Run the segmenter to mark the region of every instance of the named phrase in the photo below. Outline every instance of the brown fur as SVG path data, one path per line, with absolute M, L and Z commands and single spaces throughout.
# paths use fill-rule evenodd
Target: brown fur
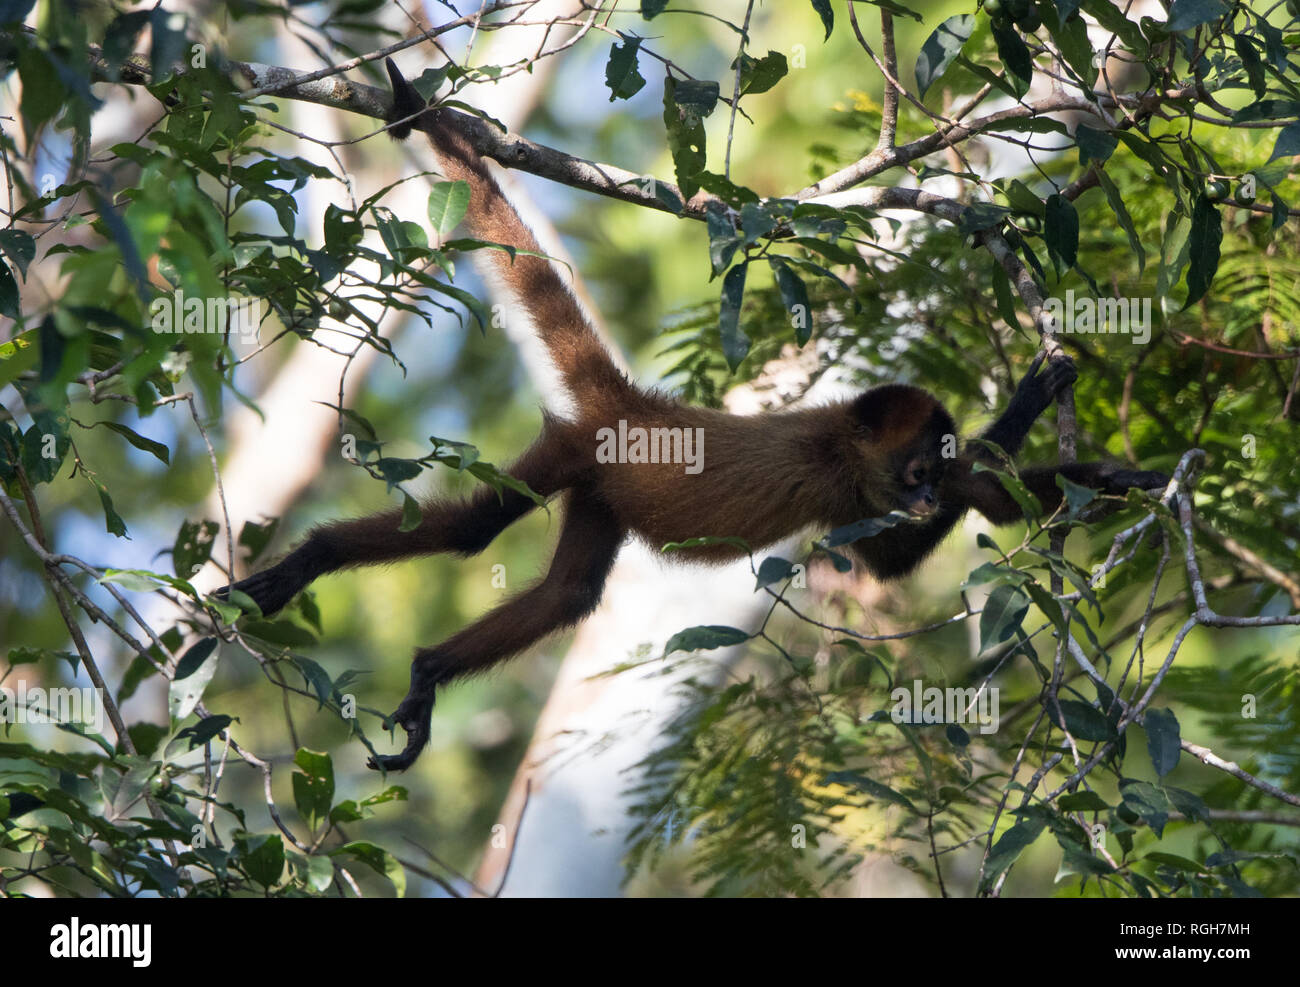
M 893 578 L 913 570 L 972 506 L 998 524 L 1020 520 L 1020 509 L 991 476 L 971 472 L 972 463 L 993 458 L 978 445 L 950 463 L 939 456 L 942 441 L 957 428 L 936 398 L 918 387 L 886 385 L 824 407 L 745 418 L 687 405 L 634 387 L 613 364 L 571 292 L 527 228 L 459 130 L 453 111 L 429 109 L 389 62 L 395 97 L 393 120 L 419 115 L 390 129 L 399 140 L 414 127 L 427 134 L 445 177 L 467 182 L 472 193 L 465 225 L 471 236 L 512 246 L 516 255 L 490 250 L 499 275 L 525 304 L 574 401 L 577 410 L 569 420 L 547 419 L 540 438 L 508 471 L 544 497 L 563 493 L 564 522 L 550 570 L 540 582 L 437 646 L 415 652 L 409 694 L 392 717 L 409 735 L 401 754 L 377 757 L 371 766 L 403 770 L 426 743 L 436 687 L 509 658 L 552 631 L 575 624 L 596 608 L 618 547 L 631 534 L 654 547 L 703 535 L 740 537 L 756 551 L 810 526 L 830 528 L 908 508 L 922 517 L 846 547 L 879 578 Z M 399 532 L 400 511 L 323 525 L 279 564 L 236 584 L 270 614 L 323 572 L 439 552 L 475 554 L 534 505 L 526 496 L 482 489 L 466 501 L 435 500 L 424 505 L 422 523 L 412 531 Z M 599 430 L 617 429 L 621 421 L 631 428 L 702 429 L 703 471 L 688 474 L 682 463 L 598 462 Z M 1075 374 L 1067 359 L 1023 378 L 1007 410 L 983 436 L 1014 457 L 1034 420 Z M 1161 475 L 1116 471 L 1097 463 L 1023 471 L 1022 478 L 1048 510 L 1060 502 L 1056 473 L 1110 491 L 1165 481 Z M 674 553 L 674 557 L 712 563 L 741 554 L 736 548 L 711 546 Z

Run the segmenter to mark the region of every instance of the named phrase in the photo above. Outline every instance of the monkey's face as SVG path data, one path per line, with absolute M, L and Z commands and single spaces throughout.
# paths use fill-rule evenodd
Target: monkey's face
M 940 456 L 938 443 L 915 450 L 900 462 L 895 481 L 899 508 L 917 519 L 926 519 L 934 515 L 940 507 L 939 491 L 947 461 Z

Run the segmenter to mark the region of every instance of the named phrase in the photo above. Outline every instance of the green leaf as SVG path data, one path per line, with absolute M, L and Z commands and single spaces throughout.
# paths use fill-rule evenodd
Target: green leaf
M 314 833 L 328 819 L 333 802 L 335 783 L 332 759 L 328 753 L 312 751 L 301 747 L 294 756 L 295 771 L 292 777 L 295 804 L 300 814 Z
M 1137 260 L 1140 274 L 1144 269 L 1146 260 L 1145 251 L 1131 216 L 1126 208 L 1118 188 L 1105 172 L 1098 168 L 1096 173 L 1101 187 L 1120 226 L 1126 234 L 1131 248 Z
M 832 32 L 834 21 L 834 15 L 830 4 L 830 0 L 810 0 L 814 9 L 820 17 L 825 28 L 825 34 L 824 41 L 829 39 Z
M 1076 740 L 1106 741 L 1115 737 L 1114 727 L 1100 711 L 1088 703 L 1076 700 L 1059 700 L 1060 713 L 1064 720 L 1065 726 Z M 1052 723 L 1059 727 L 1063 725 L 1057 715 L 1056 703 L 1049 698 L 1044 701 L 1045 711 Z
M 399 532 L 407 532 L 419 527 L 423 520 L 423 514 L 417 501 L 408 494 L 404 494 L 401 521 L 398 527 Z
M 375 469 L 386 482 L 388 492 L 400 483 L 417 477 L 422 472 L 422 467 L 418 460 L 392 457 L 386 457 L 378 460 L 375 464 Z
M 173 571 L 179 578 L 186 579 L 192 578 L 209 559 L 216 535 L 220 528 L 218 522 L 205 520 L 197 523 L 188 521 L 182 523 L 175 538 L 172 550 Z
M 195 673 L 213 652 L 219 643 L 216 637 L 206 637 L 197 642 L 188 649 L 178 662 L 173 677 L 173 681 L 180 681 Z
M 638 62 L 638 54 L 642 39 L 638 37 L 621 35 L 624 44 L 614 43 L 611 47 L 605 70 L 605 83 L 610 92 L 609 102 L 619 99 L 629 99 L 645 86 L 647 80 L 639 73 Z
M 783 304 L 790 314 L 797 344 L 802 347 L 810 339 L 812 330 L 812 315 L 807 288 L 803 281 L 785 262 L 780 256 L 772 255 L 768 259 L 778 287 Z
M 170 450 L 165 444 L 152 440 L 140 435 L 128 427 L 117 422 L 103 421 L 97 423 L 125 437 L 130 444 L 136 448 L 151 454 L 165 464 L 170 464 Z
M 864 519 L 832 529 L 826 536 L 817 543 L 820 548 L 831 548 L 854 542 L 862 538 L 872 537 L 901 523 L 911 522 L 910 516 L 901 511 L 894 511 L 882 517 Z
M 1032 844 L 1043 831 L 1045 824 L 1040 817 L 1021 818 L 998 839 L 992 848 L 985 863 L 981 888 L 992 887 L 1014 863 L 1028 846 Z
M 1148 752 L 1152 763 L 1158 775 L 1162 777 L 1172 771 L 1178 764 L 1181 753 L 1179 724 L 1173 711 L 1168 709 L 1149 709 L 1144 716 L 1143 725 L 1147 735 Z
M 1241 61 L 1250 85 L 1254 92 L 1257 100 L 1264 98 L 1267 91 L 1267 82 L 1263 63 L 1255 49 L 1249 37 L 1243 34 L 1238 33 L 1233 35 L 1234 48 Z
M 470 202 L 471 194 L 469 183 L 463 181 L 434 183 L 430 190 L 427 206 L 427 213 L 434 229 L 442 236 L 450 234 L 465 216 Z
M 116 511 L 111 497 L 106 487 L 97 480 L 92 478 L 91 481 L 99 496 L 105 517 L 106 531 L 118 537 L 127 537 L 127 528 L 124 521 Z
M 279 882 L 285 866 L 285 854 L 283 842 L 279 833 L 263 836 L 252 836 L 245 838 L 241 847 L 244 866 L 249 876 L 268 890 Z
M 381 848 L 369 842 L 355 841 L 329 852 L 331 857 L 350 856 L 368 866 L 379 874 L 387 878 L 392 884 L 398 897 L 403 897 L 406 889 L 406 881 L 404 869 L 394 856 Z
M 1056 479 L 1057 486 L 1063 491 L 1069 517 L 1074 518 L 1078 516 L 1080 511 L 1096 498 L 1098 492 L 1086 487 L 1072 482 L 1062 474 L 1057 473 Z
M 979 653 L 983 652 L 1017 634 L 1030 606 L 1030 599 L 1014 585 L 1002 584 L 993 589 L 980 614 L 980 636 Z
M 1218 208 L 1202 193 L 1194 203 L 1189 239 L 1189 265 L 1186 278 L 1188 296 L 1183 306 L 1184 310 L 1202 298 L 1208 290 L 1218 267 L 1220 255 L 1220 244 L 1223 236 L 1221 218 Z
M 1084 790 L 1064 795 L 1057 801 L 1057 808 L 1064 812 L 1107 811 L 1112 807 L 1094 791 Z
M 921 97 L 924 98 L 931 85 L 944 74 L 960 53 L 975 27 L 975 17 L 969 14 L 951 16 L 935 29 L 923 45 L 916 63 L 915 74 Z
M 914 814 L 922 815 L 912 802 L 899 792 L 858 772 L 845 770 L 832 772 L 824 780 L 826 784 L 834 784 L 861 790 L 877 799 L 899 805 Z
M 1169 8 L 1168 31 L 1179 32 L 1188 30 L 1221 18 L 1229 12 L 1229 7 L 1219 0 L 1175 0 Z
M 1279 131 L 1276 140 L 1273 150 L 1267 162 L 1271 162 L 1279 158 L 1300 155 L 1300 122 L 1287 125 Z
M 0 248 L 9 258 L 17 268 L 21 276 L 25 278 L 29 264 L 35 258 L 36 243 L 33 237 L 27 232 L 13 229 L 0 230 Z
M 176 676 L 170 684 L 168 700 L 169 713 L 174 723 L 184 719 L 191 713 L 202 697 L 204 691 L 214 676 L 219 663 L 220 653 L 216 648 L 216 639 L 206 638 L 187 651 L 178 664 Z
M 771 556 L 764 559 L 760 565 L 757 574 L 756 590 L 775 583 L 780 582 L 790 577 L 794 571 L 794 567 L 788 560 L 775 556 Z
M 751 635 L 734 627 L 718 625 L 705 625 L 686 629 L 672 636 L 665 645 L 664 657 L 676 651 L 687 651 L 710 650 L 738 645 L 750 639 Z
M 194 725 L 183 729 L 176 734 L 174 740 L 186 739 L 188 743 L 186 749 L 187 751 L 203 745 L 223 731 L 233 722 L 233 718 L 227 715 L 213 715 L 204 718 Z
M 742 52 L 739 60 L 741 69 L 741 95 L 762 93 L 767 91 L 788 74 L 788 63 L 785 55 L 777 51 L 769 50 L 763 58 L 756 59 Z M 729 66 L 734 73 L 737 66 L 736 60 Z
M 0 387 L 6 386 L 20 375 L 35 366 L 40 350 L 38 345 L 40 333 L 38 329 L 31 329 L 0 344 Z M 0 297 L 4 294 L 4 284 L 6 277 L 13 288 L 13 311 L 6 311 L 3 298 L 0 298 L 0 313 L 17 320 L 17 287 L 5 266 L 0 263 Z
M 1059 194 L 1053 194 L 1045 201 L 1045 216 L 1044 239 L 1051 257 L 1059 275 L 1063 269 L 1073 268 L 1077 261 L 1079 234 L 1079 220 L 1078 215 L 1072 203 Z
M 994 25 L 992 32 L 997 45 L 999 55 L 1005 67 L 1019 82 L 1018 91 L 1023 92 L 1027 90 L 1032 81 L 1033 65 L 1031 53 L 1018 33 L 1012 28 L 1001 28 Z
M 702 121 L 699 103 L 679 104 L 679 98 L 687 97 L 687 86 L 685 82 L 680 83 L 668 74 L 664 75 L 663 118 L 667 134 L 668 147 L 673 159 L 675 176 L 683 198 L 689 199 L 697 193 L 700 187 L 698 177 L 706 166 L 706 136 Z M 713 83 L 713 97 L 717 97 L 717 84 Z M 696 87 L 696 96 L 702 95 Z M 721 269 L 715 266 L 715 274 Z
M 749 351 L 750 341 L 739 325 L 748 265 L 746 260 L 730 269 L 724 278 L 719 314 L 719 328 L 723 353 L 730 369 L 734 372 Z
M 1020 324 L 1010 281 L 1000 265 L 995 260 L 991 266 L 991 277 L 997 310 L 1000 317 L 1010 328 L 1020 331 Z
M 1093 61 L 1095 53 L 1088 35 L 1087 23 L 1080 17 L 1072 20 L 1066 20 L 1060 28 L 1052 32 L 1066 63 L 1078 79 L 1089 85 L 1095 80 L 1096 72 Z
M 1075 138 L 1079 152 L 1080 167 L 1086 167 L 1090 161 L 1105 162 L 1111 155 L 1118 144 L 1118 139 L 1108 132 L 1096 129 L 1082 122 L 1076 127 Z

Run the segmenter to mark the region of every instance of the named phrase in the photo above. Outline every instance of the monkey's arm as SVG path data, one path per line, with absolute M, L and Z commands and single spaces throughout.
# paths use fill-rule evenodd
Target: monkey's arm
M 996 445 L 1012 458 L 1018 454 L 1031 426 L 1062 389 L 1078 378 L 1073 363 L 1067 357 L 1051 361 L 1042 372 L 1036 373 L 1045 358 L 1040 353 L 1018 386 L 1005 412 L 991 425 L 981 438 Z M 1058 473 L 1077 484 L 1099 490 L 1104 494 L 1121 495 L 1129 488 L 1153 489 L 1167 485 L 1168 477 L 1158 472 L 1130 470 L 1100 461 L 1020 470 L 1020 478 L 1049 514 L 1061 503 L 1063 495 L 1055 480 Z M 977 443 L 960 461 L 950 478 L 946 497 L 975 509 L 995 524 L 1010 524 L 1022 519 L 1022 510 L 994 475 L 970 470 L 975 461 L 996 467 L 1004 465 L 988 450 Z
M 468 627 L 437 646 L 417 651 L 412 662 L 410 691 L 391 719 L 407 733 L 406 747 L 398 755 L 378 755 L 369 762 L 369 767 L 404 771 L 427 744 L 436 688 L 457 678 L 482 671 L 521 652 L 547 634 L 578 623 L 598 605 L 612 563 L 625 534 L 609 508 L 596 495 L 584 489 L 574 489 L 567 497 L 564 523 L 550 569 L 539 583 L 504 603 Z
M 329 523 L 313 529 L 304 542 L 275 565 L 234 584 L 233 588 L 249 595 L 268 616 L 283 608 L 294 596 L 321 575 L 346 568 L 444 552 L 471 556 L 483 550 L 502 530 L 535 507 L 533 499 L 507 488 L 500 497 L 489 487 L 481 487 L 465 500 L 433 500 L 422 505 L 422 522 L 411 531 L 399 531 L 403 513 L 398 507 L 362 518 Z M 507 472 L 545 498 L 572 482 L 567 463 L 571 458 L 556 439 L 543 435 Z M 216 595 L 225 596 L 231 587 L 227 586 Z

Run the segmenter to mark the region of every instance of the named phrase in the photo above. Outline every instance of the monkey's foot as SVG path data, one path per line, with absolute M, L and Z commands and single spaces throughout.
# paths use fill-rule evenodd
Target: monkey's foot
M 391 730 L 391 725 L 400 725 L 407 735 L 407 743 L 402 751 L 395 755 L 374 755 L 366 763 L 370 769 L 386 771 L 403 771 L 411 766 L 428 742 L 430 734 L 430 721 L 434 706 L 434 697 L 424 698 L 408 695 L 385 725 Z

